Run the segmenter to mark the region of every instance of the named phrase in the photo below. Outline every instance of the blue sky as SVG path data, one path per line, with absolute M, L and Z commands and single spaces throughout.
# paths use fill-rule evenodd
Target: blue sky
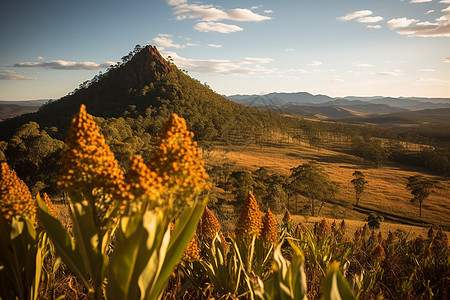
M 113 0 L 77 1 L 61 0 L 49 1 L 24 0 L 20 1 L 4 1 L 0 13 L 0 100 L 56 99 L 66 95 L 84 81 L 106 70 L 107 66 L 118 61 L 137 45 L 156 45 L 165 58 L 171 56 L 178 67 L 187 70 L 190 76 L 206 83 L 219 93 L 227 95 L 306 91 L 313 94 L 370 96 L 376 95 L 397 96 L 450 97 L 450 0 L 320 0 L 314 1 L 292 0 L 265 1 L 163 0 L 149 1 L 138 0 L 120 1 Z

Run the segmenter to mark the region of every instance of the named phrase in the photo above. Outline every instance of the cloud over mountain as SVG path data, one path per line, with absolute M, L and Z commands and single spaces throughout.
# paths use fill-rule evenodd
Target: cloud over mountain
M 273 61 L 269 58 L 259 58 L 247 57 L 242 59 L 236 60 L 201 59 L 186 58 L 179 55 L 175 52 L 167 51 L 163 51 L 164 56 L 170 56 L 178 66 L 191 72 L 195 72 L 214 75 L 239 75 L 265 73 L 272 73 L 273 71 L 260 65 Z

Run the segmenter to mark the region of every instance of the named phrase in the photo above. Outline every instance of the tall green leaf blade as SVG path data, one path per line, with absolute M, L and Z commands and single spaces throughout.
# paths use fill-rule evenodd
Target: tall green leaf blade
M 189 242 L 192 238 L 195 232 L 199 220 L 207 203 L 207 197 L 204 200 L 196 202 L 191 206 L 184 209 L 177 221 L 171 236 L 166 256 L 159 275 L 150 295 L 147 299 L 159 299 L 161 296 L 164 288 L 173 270 L 180 260 Z
M 47 233 L 54 243 L 56 254 L 61 257 L 65 264 L 67 264 L 78 276 L 85 286 L 89 286 L 89 281 L 86 276 L 87 272 L 82 257 L 70 235 L 66 232 L 59 221 L 51 215 L 50 211 L 40 197 L 38 195 L 37 200 L 38 207 L 37 212 L 39 220 L 46 230 Z
M 342 274 L 339 268 L 339 263 L 334 261 L 330 266 L 327 272 L 324 282 L 324 291 L 323 298 L 326 300 L 354 300 L 356 299 L 351 290 L 351 289 Z

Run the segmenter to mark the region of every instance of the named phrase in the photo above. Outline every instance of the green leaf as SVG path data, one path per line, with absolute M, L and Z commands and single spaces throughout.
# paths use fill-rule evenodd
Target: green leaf
M 352 300 L 356 299 L 351 290 L 347 282 L 343 276 L 339 268 L 339 262 L 333 262 L 330 266 L 327 272 L 324 282 L 324 291 L 323 298 L 326 300 Z
M 36 199 L 38 206 L 37 213 L 39 220 L 45 229 L 48 235 L 51 239 L 55 247 L 56 254 L 61 257 L 65 264 L 69 266 L 78 276 L 85 286 L 89 288 L 89 279 L 86 277 L 87 273 L 81 254 L 69 234 L 64 229 L 59 221 L 54 217 L 52 215 L 42 199 L 38 195 Z
M 160 273 L 150 294 L 146 299 L 159 299 L 169 278 L 175 267 L 181 259 L 182 255 L 195 232 L 199 221 L 207 202 L 207 198 L 204 198 L 203 200 L 196 202 L 191 206 L 185 208 L 179 217 L 175 225 L 174 230 L 172 233 L 166 255 Z

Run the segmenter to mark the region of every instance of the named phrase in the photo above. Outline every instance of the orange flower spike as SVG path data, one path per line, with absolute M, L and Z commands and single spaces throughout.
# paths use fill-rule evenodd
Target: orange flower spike
M 1 163 L 0 190 L 0 211 L 7 222 L 10 223 L 13 216 L 19 215 L 29 219 L 35 225 L 36 213 L 36 205 L 27 186 L 17 175 L 15 171 L 10 169 L 6 162 Z
M 266 242 L 270 243 L 274 243 L 278 242 L 279 238 L 277 230 L 276 221 L 274 216 L 271 212 L 270 209 L 268 209 L 262 220 L 263 225 L 261 233 L 261 239 Z
M 70 191 L 79 191 L 90 194 L 94 188 L 103 187 L 106 193 L 114 196 L 122 194 L 123 190 L 122 182 L 124 175 L 105 140 L 94 120 L 92 116 L 86 112 L 86 105 L 81 105 L 79 113 L 74 115 L 68 137 L 66 141 L 68 148 L 62 152 L 62 161 L 63 165 L 58 183 L 61 188 Z
M 220 224 L 213 212 L 207 207 L 206 206 L 201 219 L 201 228 L 200 232 L 202 237 L 206 239 L 207 241 L 211 242 L 214 238 L 217 232 L 219 232 L 220 228 Z
M 158 138 L 157 148 L 153 151 L 152 156 L 148 164 L 149 169 L 156 172 L 158 178 L 162 178 L 162 184 L 169 189 L 176 189 L 178 193 L 185 195 L 194 195 L 210 188 L 209 177 L 205 171 L 204 164 L 201 158 L 201 154 L 196 147 L 196 143 L 191 140 L 193 134 L 187 130 L 186 121 L 175 114 L 174 113 L 164 125 L 161 135 Z M 173 206 L 181 208 L 190 203 L 189 197 L 180 197 L 184 200 L 180 200 Z
M 194 236 L 189 243 L 186 249 L 183 254 L 182 259 L 186 261 L 195 261 L 200 259 L 200 249 L 199 249 L 197 240 L 196 240 L 195 236 Z
M 130 193 L 136 197 L 148 196 L 152 196 L 157 197 L 159 194 L 161 188 L 156 179 L 156 173 L 151 171 L 144 162 L 140 155 L 136 155 L 130 158 L 130 169 L 127 174 L 125 180 L 126 184 L 128 184 Z
M 57 217 L 59 212 L 57 208 L 53 205 L 53 203 L 47 194 L 48 193 L 44 193 L 43 195 L 43 199 L 45 203 L 51 214 L 55 217 Z
M 124 175 L 105 140 L 92 116 L 86 112 L 86 105 L 81 105 L 79 113 L 74 115 L 68 137 L 66 143 L 68 147 L 62 153 L 62 164 L 61 175 L 58 182 L 58 186 L 64 190 L 75 193 L 80 193 L 87 197 L 91 197 L 94 191 L 100 191 L 104 197 L 100 197 L 99 201 L 95 200 L 93 204 L 96 210 L 95 216 L 98 227 L 105 221 L 114 204 L 114 201 L 122 201 L 126 194 L 126 190 L 123 183 Z
M 239 217 L 236 225 L 235 230 L 236 237 L 245 240 L 251 240 L 252 236 L 259 238 L 262 226 L 261 215 L 257 202 L 251 191 L 249 191 L 245 201 L 241 209 L 241 213 Z

